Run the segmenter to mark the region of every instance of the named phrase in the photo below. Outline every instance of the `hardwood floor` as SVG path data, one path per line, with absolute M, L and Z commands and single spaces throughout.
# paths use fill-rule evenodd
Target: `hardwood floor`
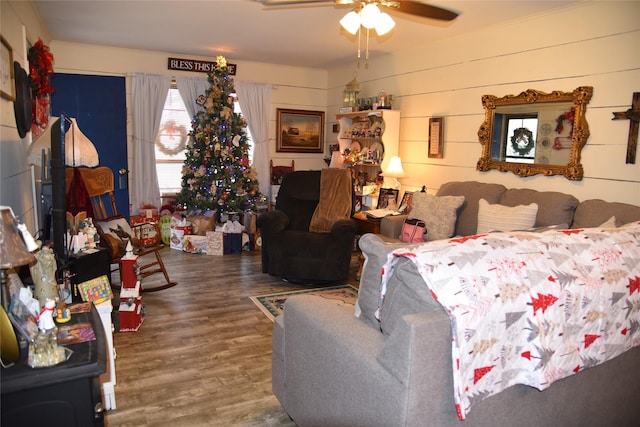
M 117 409 L 106 412 L 106 422 L 109 427 L 133 426 L 295 426 L 271 391 L 271 348 L 272 322 L 249 300 L 250 296 L 302 289 L 301 285 L 289 284 L 261 272 L 260 252 L 245 252 L 239 255 L 211 256 L 189 254 L 167 248 L 162 253 L 171 278 L 180 284 L 176 287 L 153 293 L 144 293 L 142 299 L 147 314 L 139 332 L 115 332 L 117 386 L 115 391 Z M 149 287 L 160 282 L 160 274 L 146 278 L 144 282 Z M 358 259 L 353 256 L 350 283 L 354 283 Z M 117 283 L 117 273 L 112 280 Z

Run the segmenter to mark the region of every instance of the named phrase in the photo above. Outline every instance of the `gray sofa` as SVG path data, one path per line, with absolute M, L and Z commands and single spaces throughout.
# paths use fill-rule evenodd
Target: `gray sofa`
M 400 260 L 391 279 L 383 308 L 386 312 L 382 325 L 373 317 L 379 301 L 380 273 L 390 251 L 408 245 L 396 239 L 402 218 L 383 220 L 381 231 L 390 235 L 367 234 L 359 240 L 365 259 L 356 311 L 321 298 L 310 296 L 293 297 L 286 302 L 284 314 L 275 320 L 273 332 L 273 391 L 291 418 L 300 426 L 484 426 L 640 426 L 640 409 L 636 403 L 640 394 L 640 347 L 635 347 L 612 360 L 556 382 L 543 392 L 528 386 L 513 386 L 476 404 L 463 422 L 454 409 L 451 357 L 451 330 L 449 317 L 433 297 L 410 261 Z M 598 200 L 579 201 L 572 196 L 556 192 L 540 192 L 524 189 L 507 189 L 502 185 L 473 182 L 452 182 L 442 186 L 436 196 L 461 195 L 466 199 L 458 212 L 454 235 L 475 235 L 479 199 L 510 206 L 535 202 L 539 205 L 535 227 L 569 224 L 573 228 L 597 227 L 614 216 L 618 225 L 640 219 L 640 207 Z

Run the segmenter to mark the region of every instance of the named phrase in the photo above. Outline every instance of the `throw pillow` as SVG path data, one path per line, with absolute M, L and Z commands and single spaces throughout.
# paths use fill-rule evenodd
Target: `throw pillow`
M 464 202 L 464 196 L 435 196 L 427 193 L 417 192 L 413 196 L 413 206 L 410 217 L 425 221 L 427 232 L 424 239 L 427 241 L 440 240 L 452 237 L 455 231 L 455 227 L 457 218 L 457 211 Z
M 569 228 L 567 223 L 563 223 L 561 224 L 551 225 L 547 226 L 535 227 L 524 230 L 522 231 L 537 232 L 543 232 L 553 230 L 564 230 Z
M 112 258 L 123 255 L 128 242 L 131 238 L 132 245 L 135 247 L 139 245 L 139 240 L 132 236 L 135 236 L 129 224 L 124 217 L 114 217 L 103 220 L 95 220 L 94 223 L 100 236 L 101 240 L 106 246 L 109 251 Z
M 606 221 L 600 225 L 600 228 L 615 228 L 617 227 L 616 223 L 616 219 L 615 216 L 612 216 Z
M 477 234 L 487 233 L 493 231 L 507 231 L 522 230 L 534 227 L 538 210 L 538 206 L 535 202 L 528 205 L 522 205 L 511 207 L 505 206 L 498 204 L 489 204 L 485 199 L 480 199 L 479 201 Z

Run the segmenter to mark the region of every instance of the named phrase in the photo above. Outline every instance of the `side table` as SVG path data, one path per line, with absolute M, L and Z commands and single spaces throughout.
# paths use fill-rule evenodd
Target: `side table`
M 353 218 L 356 223 L 358 230 L 358 235 L 362 235 L 368 233 L 380 234 L 380 226 L 381 220 L 377 220 L 369 219 L 364 212 L 360 212 L 353 215 L 352 219 Z
M 381 220 L 376 220 L 368 218 L 364 212 L 361 212 L 354 214 L 352 218 L 355 222 L 357 227 L 357 239 L 364 234 L 369 233 L 380 234 L 380 226 Z M 356 275 L 356 279 L 360 280 L 361 275 L 364 263 L 364 257 L 361 253 L 359 257 L 360 264 L 357 271 Z M 356 249 L 357 247 L 357 241 L 356 243 Z

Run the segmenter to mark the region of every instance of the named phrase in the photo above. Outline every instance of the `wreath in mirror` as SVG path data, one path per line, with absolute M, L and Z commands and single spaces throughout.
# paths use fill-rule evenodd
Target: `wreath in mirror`
M 188 133 L 186 127 L 183 125 L 178 126 L 174 120 L 168 120 L 163 123 L 156 139 L 156 145 L 159 151 L 168 156 L 173 156 L 185 150 Z
M 533 148 L 535 144 L 532 131 L 523 127 L 521 127 L 514 130 L 514 134 L 511 138 L 511 143 L 512 149 L 516 152 L 521 156 L 527 155 Z

